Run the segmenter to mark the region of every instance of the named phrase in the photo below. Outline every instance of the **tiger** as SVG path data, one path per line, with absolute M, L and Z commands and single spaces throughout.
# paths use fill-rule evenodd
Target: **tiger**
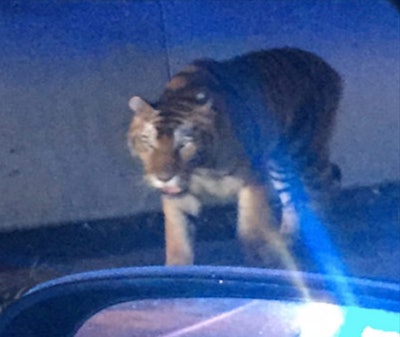
M 129 101 L 129 107 L 134 112 L 128 131 L 128 146 L 133 156 L 138 157 L 143 167 L 145 179 L 150 186 L 160 191 L 162 208 L 165 220 L 165 265 L 190 265 L 195 263 L 194 244 L 195 229 L 192 219 L 199 216 L 203 204 L 211 198 L 236 201 L 238 212 L 236 232 L 248 261 L 260 261 L 265 265 L 278 258 L 277 242 L 289 242 L 298 235 L 300 228 L 298 212 L 294 204 L 296 182 L 300 181 L 308 196 L 306 201 L 318 213 L 340 181 L 340 170 L 338 166 L 330 162 L 329 143 L 332 135 L 342 90 L 342 81 L 340 75 L 318 55 L 298 48 L 285 47 L 255 51 L 220 61 L 208 58 L 195 60 L 173 76 L 156 102 L 150 103 L 141 97 L 133 96 Z M 271 200 L 277 200 L 281 210 L 280 217 L 275 216 Z

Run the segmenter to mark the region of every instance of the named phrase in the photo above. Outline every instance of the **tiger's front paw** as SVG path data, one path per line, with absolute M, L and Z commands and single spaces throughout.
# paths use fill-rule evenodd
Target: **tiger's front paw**
M 191 249 L 181 249 L 177 248 L 179 249 L 175 249 L 172 251 L 167 251 L 166 258 L 166 262 L 165 264 L 169 266 L 186 265 L 193 265 L 194 261 L 194 257 L 193 253 Z

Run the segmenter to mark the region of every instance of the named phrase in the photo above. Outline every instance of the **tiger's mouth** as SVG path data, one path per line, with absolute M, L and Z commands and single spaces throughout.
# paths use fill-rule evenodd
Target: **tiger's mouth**
M 183 193 L 183 189 L 181 187 L 174 185 L 172 186 L 166 186 L 159 188 L 163 194 L 170 195 L 174 195 L 172 196 L 178 195 Z
M 176 176 L 167 181 L 163 181 L 152 175 L 148 176 L 148 180 L 151 186 L 152 186 L 158 190 L 164 195 L 171 196 L 178 196 L 183 194 L 187 192 L 186 184 L 184 184 L 184 183 L 180 177 Z
M 164 197 L 171 198 L 179 198 L 187 194 L 188 192 L 188 190 L 183 188 L 179 188 L 179 187 L 177 188 L 165 188 L 159 189 Z

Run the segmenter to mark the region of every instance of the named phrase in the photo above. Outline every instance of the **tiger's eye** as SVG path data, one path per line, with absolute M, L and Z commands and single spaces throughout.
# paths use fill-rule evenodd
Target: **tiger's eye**
M 187 161 L 189 160 L 195 155 L 196 151 L 196 147 L 193 141 L 193 139 L 189 138 L 187 140 L 183 140 L 179 145 L 178 149 L 180 157 L 185 161 Z
M 193 140 L 192 137 L 183 137 L 179 145 L 179 148 L 183 148 L 191 144 L 192 144 Z
M 198 92 L 195 96 L 196 101 L 202 104 L 206 103 L 207 97 L 206 93 L 202 92 Z

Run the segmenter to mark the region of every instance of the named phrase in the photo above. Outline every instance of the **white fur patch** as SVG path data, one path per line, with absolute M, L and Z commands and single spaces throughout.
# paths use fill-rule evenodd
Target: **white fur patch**
M 299 229 L 299 220 L 298 215 L 296 211 L 292 205 L 287 205 L 289 206 L 284 206 L 282 209 L 282 217 L 280 231 L 283 234 L 295 234 Z
M 155 140 L 157 136 L 157 131 L 155 127 L 152 123 L 148 122 L 146 122 L 143 127 L 142 134 L 148 137 L 152 140 Z
M 198 199 L 195 196 L 188 194 L 181 199 L 180 200 L 180 209 L 184 211 L 184 212 L 193 216 L 198 216 L 199 212 L 200 212 L 201 204 Z
M 194 174 L 191 180 L 190 189 L 193 193 L 198 194 L 207 194 L 218 197 L 223 199 L 235 197 L 243 185 L 243 181 L 237 177 L 231 176 L 214 177 L 206 173 L 204 174 Z
M 171 187 L 179 187 L 180 185 L 180 180 L 179 176 L 175 176 L 169 180 L 165 182 L 160 180 L 154 175 L 148 175 L 147 178 L 150 184 L 154 187 L 160 189 Z

